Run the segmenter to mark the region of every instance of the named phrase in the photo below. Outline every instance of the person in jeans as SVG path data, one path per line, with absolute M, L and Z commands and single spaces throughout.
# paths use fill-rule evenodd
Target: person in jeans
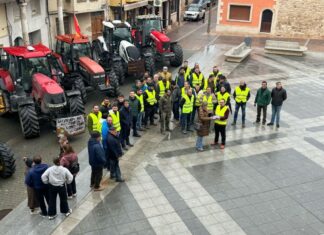
M 119 160 L 123 153 L 122 152 L 121 146 L 118 138 L 116 129 L 112 127 L 109 131 L 107 140 L 108 152 L 109 158 L 111 162 L 110 161 L 111 169 L 111 173 L 110 178 L 116 180 L 116 182 L 124 182 L 124 179 L 122 179 L 119 164 Z
M 198 122 L 200 127 L 197 131 L 196 150 L 199 151 L 203 151 L 203 137 L 207 136 L 209 135 L 210 123 L 211 118 L 207 106 L 208 108 L 208 104 L 207 102 L 203 102 L 198 111 Z
M 70 167 L 73 162 L 77 162 L 78 160 L 77 154 L 74 151 L 71 145 L 69 144 L 64 146 L 63 147 L 64 152 L 62 157 L 60 160 L 60 165 L 68 169 L 70 169 Z M 68 199 L 72 199 L 72 197 L 76 197 L 77 194 L 76 189 L 76 184 L 75 180 L 76 174 L 74 174 L 73 177 L 73 179 L 71 183 L 66 185 L 68 197 Z
M 49 202 L 48 215 L 49 220 L 54 219 L 57 215 L 56 207 L 57 195 L 59 195 L 60 201 L 60 212 L 64 214 L 67 218 L 72 212 L 72 209 L 70 209 L 67 200 L 67 194 L 65 184 L 70 184 L 73 180 L 73 176 L 68 169 L 60 165 L 60 161 L 59 157 L 55 157 L 53 160 L 54 165 L 46 170 L 41 177 L 44 184 L 48 184 L 49 190 Z
M 271 122 L 266 125 L 271 126 L 273 126 L 276 118 L 276 127 L 278 128 L 281 126 L 279 125 L 280 119 L 280 113 L 283 102 L 287 99 L 287 93 L 286 91 L 282 86 L 281 82 L 277 82 L 276 85 L 276 87 L 272 89 L 271 96 L 272 100 L 271 105 L 272 103 L 272 113 Z
M 242 79 L 240 82 L 240 85 L 236 87 L 234 92 L 233 95 L 234 98 L 236 103 L 235 106 L 234 119 L 232 123 L 232 126 L 235 126 L 236 124 L 237 119 L 239 110 L 241 107 L 242 111 L 242 128 L 245 128 L 245 118 L 246 104 L 250 97 L 250 90 L 247 86 L 245 82 Z
M 193 94 L 191 89 L 190 88 L 184 96 L 183 94 L 181 101 L 180 99 L 181 115 L 181 124 L 182 132 L 183 134 L 187 134 L 187 131 L 192 131 L 191 126 L 191 116 L 193 112 L 194 102 L 195 104 L 195 98 Z
M 225 100 L 223 99 L 218 102 L 219 103 L 216 108 L 215 111 L 215 124 L 214 126 L 215 130 L 215 134 L 214 145 L 218 145 L 219 135 L 220 133 L 221 137 L 221 143 L 220 148 L 223 149 L 225 148 L 226 138 L 226 129 L 227 121 L 229 114 L 229 110 L 228 106 L 225 105 Z
M 48 187 L 42 181 L 41 177 L 43 173 L 47 170 L 48 166 L 47 164 L 42 163 L 42 158 L 39 156 L 35 156 L 32 161 L 33 165 L 30 169 L 26 175 L 25 180 L 25 184 L 34 190 L 35 195 L 40 207 L 41 211 L 39 214 L 42 216 L 47 216 L 48 213 L 46 204 L 45 203 L 45 199 L 48 205 L 49 204 Z
M 90 187 L 95 189 L 93 190 L 96 191 L 101 191 L 105 188 L 100 187 L 100 183 L 102 178 L 103 173 L 103 169 L 106 164 L 106 161 L 105 152 L 102 146 L 101 141 L 101 136 L 99 132 L 96 131 L 91 133 L 91 137 L 88 142 L 88 149 L 89 163 L 91 167 L 91 178 Z M 109 148 L 108 145 L 107 148 Z
M 270 103 L 271 99 L 271 93 L 267 87 L 267 83 L 266 81 L 262 81 L 261 89 L 260 87 L 257 91 L 257 92 L 254 103 L 254 106 L 258 105 L 257 106 L 257 111 L 256 124 L 259 124 L 261 119 L 261 111 L 263 112 L 262 125 L 265 125 L 266 121 L 267 111 L 267 107 Z
M 135 93 L 134 91 L 130 91 L 129 98 L 129 104 L 131 112 L 132 119 L 132 123 L 133 135 L 135 137 L 141 137 L 141 135 L 139 135 L 137 131 L 138 131 L 137 126 L 137 119 L 139 114 L 141 110 L 141 105 L 140 101 L 136 98 Z
M 145 129 L 143 127 L 143 121 L 145 112 L 144 105 L 144 100 L 143 91 L 140 89 L 138 89 L 136 95 L 135 95 L 137 100 L 140 102 L 140 110 L 138 114 L 136 126 L 137 126 L 137 130 L 141 131 L 145 131 Z

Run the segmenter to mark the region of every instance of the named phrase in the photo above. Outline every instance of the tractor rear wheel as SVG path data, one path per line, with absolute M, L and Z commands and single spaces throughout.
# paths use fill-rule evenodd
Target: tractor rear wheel
M 104 50 L 100 41 L 98 40 L 94 40 L 92 43 L 92 55 L 93 59 L 97 62 L 99 62 L 100 59 L 102 54 L 104 51 Z
M 80 91 L 82 100 L 84 104 L 87 102 L 87 94 L 84 82 L 83 82 L 82 78 L 78 77 L 80 78 L 75 79 L 74 82 L 74 89 L 78 90 Z
M 113 89 L 109 94 L 109 96 L 116 97 L 120 94 L 119 87 L 119 80 L 114 70 L 113 69 L 109 72 L 108 76 L 110 81 L 110 85 L 114 88 Z
M 148 71 L 151 77 L 152 75 L 153 77 L 155 70 L 155 61 L 153 55 L 151 56 L 145 57 L 144 59 L 145 67 L 145 71 Z
M 115 62 L 113 68 L 114 66 L 114 71 L 119 80 L 119 84 L 122 85 L 124 84 L 125 80 L 125 74 L 122 63 L 120 62 Z
M 84 104 L 83 104 L 81 96 L 77 95 L 76 96 L 72 96 L 68 98 L 69 106 L 70 115 L 74 116 L 75 115 L 81 115 L 85 113 L 85 111 Z
M 177 44 L 172 44 L 171 47 L 171 51 L 174 52 L 175 56 L 173 60 L 172 58 L 170 61 L 170 64 L 175 67 L 176 67 L 180 66 L 183 62 L 183 51 L 181 46 Z
M 22 132 L 25 138 L 29 138 L 38 137 L 40 134 L 40 128 L 39 123 L 35 109 L 34 105 L 23 105 L 25 106 L 20 106 L 18 109 L 18 113 L 20 121 Z
M 14 174 L 16 168 L 14 154 L 6 144 L 0 143 L 0 177 L 5 178 L 9 177 Z

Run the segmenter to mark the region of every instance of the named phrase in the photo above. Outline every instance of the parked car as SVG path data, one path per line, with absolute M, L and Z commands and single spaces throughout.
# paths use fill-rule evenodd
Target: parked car
M 184 21 L 187 20 L 194 20 L 198 21 L 205 18 L 205 9 L 197 4 L 191 4 L 185 12 L 183 17 Z

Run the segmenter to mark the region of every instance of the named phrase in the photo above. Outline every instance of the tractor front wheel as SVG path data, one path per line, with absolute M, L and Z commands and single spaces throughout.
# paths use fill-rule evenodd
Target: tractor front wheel
M 78 90 L 80 91 L 82 100 L 84 104 L 87 102 L 87 94 L 84 82 L 83 81 L 81 78 L 78 78 L 74 80 L 74 89 Z
M 109 94 L 109 96 L 116 97 L 120 94 L 119 87 L 119 81 L 118 77 L 113 69 L 108 73 L 109 81 L 110 79 L 110 84 L 113 88 Z
M 16 168 L 14 154 L 6 144 L 0 143 L 0 177 L 5 178 L 9 177 L 14 174 Z
M 69 107 L 70 115 L 74 116 L 75 115 L 81 115 L 85 113 L 85 111 L 84 104 L 83 104 L 81 96 L 77 95 L 78 96 L 72 96 L 68 98 L 69 103 Z
M 180 66 L 183 62 L 183 51 L 181 46 L 177 44 L 172 44 L 171 46 L 171 50 L 175 55 L 175 57 L 174 58 L 170 60 L 170 64 L 175 67 L 176 67 Z
M 25 138 L 29 138 L 38 137 L 40 134 L 40 128 L 39 123 L 35 109 L 34 105 L 23 105 L 25 106 L 20 106 L 18 109 L 18 113 L 20 121 L 22 132 Z

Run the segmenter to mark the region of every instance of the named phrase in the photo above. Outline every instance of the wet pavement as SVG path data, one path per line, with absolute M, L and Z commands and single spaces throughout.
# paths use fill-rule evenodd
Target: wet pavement
M 70 217 L 66 219 L 62 215 L 52 222 L 30 214 L 26 208 L 22 157 L 40 153 L 48 163 L 58 151 L 55 137 L 47 127 L 42 128 L 41 138 L 29 140 L 22 139 L 17 121 L 11 116 L 0 119 L 0 124 L 3 130 L 0 135 L 0 140 L 10 144 L 17 156 L 17 172 L 12 178 L 5 180 L 0 179 L 0 210 L 17 208 L 0 222 L 0 234 L 101 234 L 277 234 L 324 234 L 324 169 L 324 118 L 321 98 L 324 98 L 324 54 L 316 51 L 324 51 L 320 40 L 298 40 L 302 44 L 306 44 L 312 50 L 303 57 L 290 57 L 264 54 L 263 48 L 266 38 L 253 38 L 254 51 L 246 60 L 239 64 L 224 62 L 224 52 L 241 42 L 244 38 L 235 36 L 218 36 L 213 33 L 205 35 L 207 25 L 202 22 L 191 22 L 170 33 L 171 38 L 179 40 L 184 49 L 185 56 L 191 65 L 198 60 L 205 75 L 209 74 L 213 65 L 217 64 L 228 77 L 233 89 L 241 79 L 245 80 L 251 89 L 252 96 L 247 107 L 247 127 L 242 129 L 239 121 L 237 127 L 227 126 L 228 139 L 225 150 L 208 146 L 213 140 L 213 133 L 205 141 L 206 151 L 201 153 L 195 152 L 195 133 L 184 135 L 180 132 L 179 127 L 173 123 L 174 131 L 164 136 L 160 135 L 157 128 L 153 128 L 137 141 L 135 147 L 128 151 L 121 162 L 122 170 L 127 179 L 126 183 L 116 184 L 105 177 L 104 183 L 108 185 L 105 191 L 98 193 L 91 192 L 88 186 L 90 170 L 88 166 L 85 144 L 89 135 L 85 134 L 71 139 L 73 146 L 80 154 L 82 172 L 77 179 L 78 197 L 69 202 L 74 211 Z M 288 99 L 284 104 L 281 117 L 282 123 L 279 129 L 254 125 L 256 109 L 253 105 L 254 96 L 262 80 L 267 80 L 270 88 L 274 86 L 276 81 L 281 81 L 288 92 Z M 92 93 L 89 98 L 86 111 L 103 96 Z M 132 79 L 122 87 L 122 92 L 127 95 Z M 270 106 L 267 114 L 269 120 L 271 112 Z

